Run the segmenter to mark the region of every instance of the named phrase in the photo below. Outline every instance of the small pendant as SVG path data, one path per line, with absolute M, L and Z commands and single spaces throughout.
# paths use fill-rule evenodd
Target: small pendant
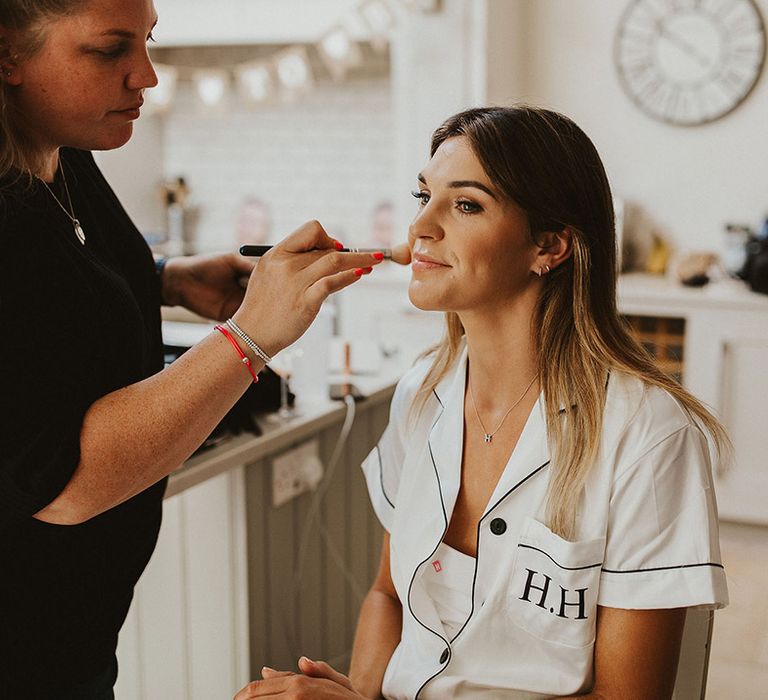
M 494 437 L 490 434 L 485 434 L 484 437 L 484 441 L 487 443 L 491 443 L 492 441 L 492 437 Z
M 86 240 L 84 231 L 79 221 L 76 218 L 73 222 L 74 228 L 75 233 L 79 241 L 83 245 L 85 245 Z

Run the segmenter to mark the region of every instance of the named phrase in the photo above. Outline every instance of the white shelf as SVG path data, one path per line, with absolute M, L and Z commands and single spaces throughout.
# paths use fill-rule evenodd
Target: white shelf
M 666 277 L 641 273 L 629 273 L 619 276 L 618 295 L 620 308 L 631 312 L 646 306 L 649 311 L 658 311 L 660 305 L 666 309 L 669 315 L 689 309 L 732 309 L 736 311 L 744 311 L 751 310 L 768 312 L 768 296 L 752 292 L 744 282 L 730 279 L 714 281 L 703 287 L 687 287 Z

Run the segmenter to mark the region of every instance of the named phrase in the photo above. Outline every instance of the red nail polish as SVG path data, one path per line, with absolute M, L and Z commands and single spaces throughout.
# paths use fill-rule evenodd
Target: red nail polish
M 384 258 L 385 257 L 383 252 L 375 252 L 371 255 L 377 260 L 383 260 Z
M 343 250 L 344 247 L 342 243 L 338 241 L 334 241 L 334 245 L 337 251 L 339 251 Z
M 366 267 L 365 269 L 364 267 L 364 272 L 367 274 L 371 272 L 373 268 L 371 267 Z
M 354 274 L 359 277 L 363 275 L 364 273 L 363 269 L 362 268 L 358 268 L 354 270 Z

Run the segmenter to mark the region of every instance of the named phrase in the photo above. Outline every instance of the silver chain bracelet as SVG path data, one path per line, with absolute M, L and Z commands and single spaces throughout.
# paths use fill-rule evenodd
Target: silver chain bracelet
M 226 320 L 227 325 L 236 335 L 240 337 L 247 346 L 260 358 L 268 365 L 273 359 L 261 349 L 231 318 Z

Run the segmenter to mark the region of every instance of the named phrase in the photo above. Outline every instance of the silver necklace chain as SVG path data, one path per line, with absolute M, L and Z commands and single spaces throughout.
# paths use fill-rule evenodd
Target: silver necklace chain
M 525 389 L 523 393 L 514 403 L 505 414 L 495 430 L 489 433 L 483 424 L 478 412 L 474 396 L 471 383 L 469 385 L 470 396 L 477 419 L 483 431 L 485 443 L 491 443 L 494 435 L 500 430 L 506 419 L 512 411 L 522 400 L 526 395 L 538 377 L 538 373 L 536 373 L 531 381 Z
M 70 210 L 67 210 L 43 178 L 38 178 L 42 183 L 62 210 L 70 219 L 74 228 L 75 234 L 80 244 L 85 245 L 85 233 L 79 221 L 75 216 L 71 198 L 66 178 L 63 161 L 61 161 L 61 169 L 64 186 Z

